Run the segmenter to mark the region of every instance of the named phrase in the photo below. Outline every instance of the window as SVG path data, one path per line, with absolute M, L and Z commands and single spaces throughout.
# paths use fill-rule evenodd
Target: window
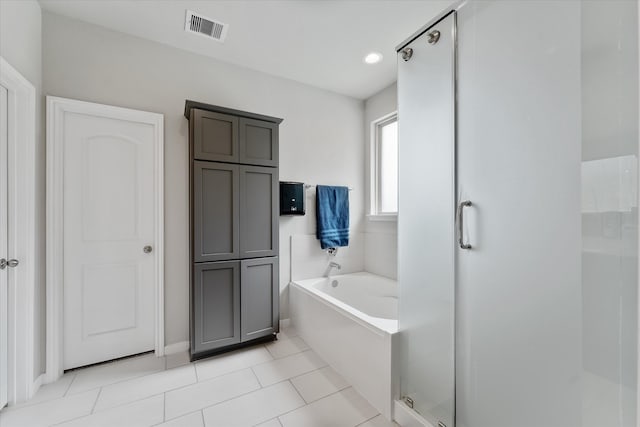
M 371 168 L 371 200 L 370 219 L 395 219 L 398 211 L 398 129 L 397 114 L 393 113 L 372 123 Z

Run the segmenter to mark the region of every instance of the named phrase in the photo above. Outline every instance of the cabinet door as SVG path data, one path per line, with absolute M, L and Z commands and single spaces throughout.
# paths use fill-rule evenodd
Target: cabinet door
M 240 342 L 240 264 L 237 260 L 233 262 L 220 262 L 196 264 L 193 266 L 192 311 L 192 317 L 191 350 L 192 354 L 208 351 Z
M 240 258 L 253 258 L 278 255 L 278 195 L 278 169 L 265 167 L 245 166 L 240 166 Z
M 240 163 L 274 167 L 278 167 L 278 124 L 273 123 L 260 120 L 241 118 L 239 119 L 240 135 Z
M 195 159 L 203 160 L 229 162 L 238 162 L 239 156 L 238 143 L 239 139 L 238 124 L 239 126 L 238 117 L 203 110 L 193 109 L 191 112 L 190 124 L 193 141 L 193 155 Z
M 239 167 L 234 165 L 210 162 L 194 161 L 193 202 L 193 248 L 194 262 L 216 261 L 239 258 L 239 193 L 240 189 L 239 176 Z
M 241 341 L 247 341 L 257 338 L 270 335 L 277 332 L 279 317 L 279 266 L 277 257 L 255 259 L 241 261 Z

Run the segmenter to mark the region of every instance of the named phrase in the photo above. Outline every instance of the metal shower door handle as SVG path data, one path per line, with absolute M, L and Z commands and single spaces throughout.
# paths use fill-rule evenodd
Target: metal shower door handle
M 471 249 L 472 247 L 469 243 L 464 243 L 463 238 L 463 225 L 464 219 L 463 212 L 465 207 L 472 206 L 472 202 L 468 200 L 460 202 L 458 206 L 457 212 L 456 212 L 458 228 L 458 242 L 461 249 Z

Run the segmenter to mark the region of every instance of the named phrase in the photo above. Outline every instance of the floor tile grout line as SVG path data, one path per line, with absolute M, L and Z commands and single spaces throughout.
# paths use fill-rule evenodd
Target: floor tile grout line
M 79 416 L 64 420 L 52 425 L 52 426 L 56 426 L 62 424 L 78 420 L 82 418 L 86 418 L 94 415 L 98 415 L 102 414 L 107 411 L 129 404 L 137 403 L 143 400 L 152 398 L 160 395 L 160 393 L 141 399 L 134 400 L 122 405 L 111 407 L 104 410 L 99 411 L 95 413 L 91 412 L 91 413 Z
M 35 395 L 30 399 L 11 406 L 7 406 L 1 409 L 4 411 L 11 412 L 24 409 L 51 402 L 55 400 L 62 399 L 65 397 L 71 385 L 75 379 L 76 375 L 73 375 L 70 384 L 66 386 L 64 393 L 62 395 L 49 397 L 39 401 L 33 401 L 36 397 Z M 43 384 L 41 387 L 52 385 L 61 380 L 61 377 L 60 379 L 51 383 Z
M 99 397 L 100 393 L 100 391 L 98 391 L 98 393 L 92 407 L 91 412 L 78 416 L 66 419 L 65 419 L 54 424 L 49 424 L 52 426 L 60 425 L 61 424 L 71 422 L 78 419 L 90 416 L 93 414 L 93 409 L 95 406 Z
M 290 411 L 286 412 L 283 414 L 278 415 L 278 418 L 288 414 L 292 412 L 301 408 L 304 408 L 305 406 L 309 406 L 326 398 L 334 395 L 346 390 L 346 388 L 341 390 L 335 391 L 332 393 L 327 394 L 326 396 L 322 397 L 319 399 L 317 399 L 310 403 L 308 403 Z M 295 388 L 295 387 L 296 386 L 292 387 Z M 352 386 L 347 387 L 348 388 Z M 282 424 L 282 423 L 283 422 L 279 423 Z
M 269 386 L 261 387 L 257 389 L 251 390 L 236 396 L 208 405 L 199 409 L 203 411 L 217 405 L 219 405 L 238 398 L 243 397 L 252 393 L 283 383 L 290 380 L 286 379 L 270 385 Z M 179 415 L 166 421 L 176 420 L 175 419 L 189 414 L 196 411 L 194 411 Z M 303 405 L 295 409 L 299 409 L 301 407 L 307 405 Z M 303 401 L 304 403 L 304 398 Z
M 153 394 L 141 397 L 135 399 L 120 403 L 116 405 L 101 409 L 97 412 L 103 412 L 115 408 L 123 406 L 128 404 L 133 403 L 163 394 L 177 390 L 197 384 L 197 382 L 193 382 L 186 385 L 183 385 L 179 387 L 161 391 L 155 392 Z
M 159 394 L 175 390 L 197 384 L 197 381 L 186 384 L 180 386 L 175 388 L 171 388 L 163 391 L 154 393 L 145 397 L 136 399 L 129 402 L 141 400 L 145 398 L 159 395 Z M 126 380 L 115 383 L 104 385 L 100 387 L 101 389 L 110 387 L 121 384 L 130 380 Z M 142 379 L 147 375 L 130 379 L 132 381 Z M 105 409 L 109 409 L 113 407 L 121 406 L 127 403 L 122 403 Z M 153 373 L 156 374 L 163 373 L 167 371 L 161 371 Z
M 260 387 L 259 388 L 248 391 L 238 395 L 223 400 L 212 404 L 210 404 L 199 409 L 176 416 L 168 419 L 167 421 L 175 420 L 175 419 L 189 414 L 198 410 L 203 411 L 213 406 L 215 406 L 247 395 L 252 393 L 263 389 L 264 388 Z
M 73 377 L 62 396 L 62 397 L 66 397 L 68 393 L 71 388 L 72 385 L 75 381 L 78 375 L 77 376 L 77 373 L 73 375 Z
M 295 385 L 291 380 L 291 378 L 290 377 L 287 381 L 289 382 L 298 395 L 299 395 L 303 402 L 305 402 L 305 405 L 308 405 L 309 403 L 302 395 Z
M 318 399 L 313 402 L 309 404 L 306 404 L 286 412 L 279 415 L 278 414 L 278 418 L 279 418 L 297 410 L 304 407 L 309 406 L 313 403 L 317 402 L 322 399 L 327 398 L 341 392 L 346 389 L 344 389 L 329 394 L 320 399 Z
M 101 409 L 96 412 L 95 409 L 102 392 L 103 388 L 114 384 L 110 384 L 100 387 L 91 411 L 89 414 L 63 421 L 61 422 L 65 422 L 69 421 L 96 413 L 99 413 L 130 404 L 136 403 L 142 400 L 148 399 L 159 395 L 178 390 L 197 384 L 201 384 L 210 381 L 206 380 L 200 383 L 196 382 L 181 386 L 177 388 L 166 390 L 160 393 L 157 393 L 139 398 Z M 293 377 L 283 379 L 271 384 L 263 386 L 259 380 L 252 367 L 240 369 L 228 374 L 236 373 L 243 370 L 250 369 L 258 382 L 259 388 L 251 390 L 236 396 L 205 406 L 199 410 L 203 410 L 208 408 L 246 395 L 265 388 L 271 387 L 284 382 L 289 382 L 291 384 L 298 394 L 300 394 L 297 389 L 290 380 L 298 377 L 318 370 L 329 365 L 324 365 L 324 366 L 305 372 Z M 327 397 L 345 389 L 343 389 L 323 397 Z M 227 374 L 224 374 L 217 377 L 211 378 L 210 380 L 223 376 Z M 31 405 L 33 408 L 41 403 Z M 305 400 L 301 397 L 304 403 L 307 404 Z M 169 419 L 171 420 L 179 417 L 180 416 Z M 92 390 L 88 390 L 83 392 L 87 392 Z M 183 414 L 179 416 L 186 415 L 187 414 Z M 137 378 L 143 378 L 143 376 Z
M 91 410 L 90 414 L 93 414 L 97 405 L 97 403 L 101 395 L 103 388 L 101 387 L 98 391 L 97 395 Z
M 316 371 L 326 367 L 330 365 L 323 361 L 323 365 L 318 367 L 314 367 L 313 369 L 285 378 L 279 379 L 277 381 L 270 384 L 264 385 L 263 388 L 290 380 L 294 378 L 297 378 L 303 375 L 309 374 Z M 262 384 L 261 380 L 259 382 Z M 252 369 L 253 371 L 253 366 Z
M 260 389 L 264 388 L 264 387 L 261 382 L 254 370 L 253 367 L 248 368 L 250 369 L 253 375 L 260 387 Z
M 201 409 L 199 412 L 201 413 L 202 423 L 203 421 L 203 426 L 206 427 L 206 424 L 204 416 L 204 411 Z
M 164 392 L 163 395 L 163 422 L 167 421 L 166 420 L 166 392 Z
M 119 380 L 112 383 L 102 384 L 101 385 L 82 390 L 69 394 L 70 396 L 93 390 L 100 388 L 117 384 L 132 380 L 139 379 L 144 377 L 166 371 L 163 369 L 159 369 L 161 370 L 151 371 L 138 376 L 135 376 Z M 91 368 L 86 368 L 89 369 Z M 77 379 L 77 374 L 76 377 Z M 75 382 L 75 377 L 74 380 Z
M 378 413 L 377 414 L 370 418 L 356 425 L 355 427 L 357 427 L 361 426 L 366 423 L 381 415 L 382 414 Z

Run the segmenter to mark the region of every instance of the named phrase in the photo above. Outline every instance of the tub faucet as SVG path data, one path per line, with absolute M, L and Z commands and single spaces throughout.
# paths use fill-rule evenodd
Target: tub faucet
M 328 265 L 324 273 L 323 277 L 329 277 L 333 268 L 335 268 L 338 270 L 342 269 L 341 268 L 341 266 L 339 263 L 332 261 L 328 264 Z

